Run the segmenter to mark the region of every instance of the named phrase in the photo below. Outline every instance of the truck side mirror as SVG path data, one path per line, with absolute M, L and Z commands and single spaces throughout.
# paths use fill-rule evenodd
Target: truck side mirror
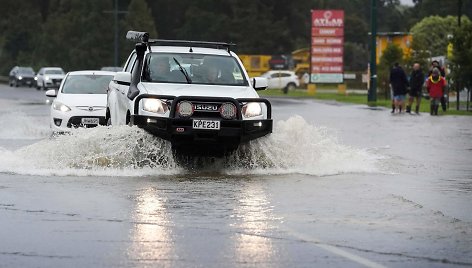
M 267 78 L 261 77 L 255 77 L 254 79 L 253 77 L 253 82 L 252 84 L 254 89 L 257 90 L 265 90 L 268 86 L 268 82 Z
M 116 83 L 120 85 L 123 85 L 130 86 L 131 82 L 131 73 L 129 72 L 117 72 L 112 80 Z

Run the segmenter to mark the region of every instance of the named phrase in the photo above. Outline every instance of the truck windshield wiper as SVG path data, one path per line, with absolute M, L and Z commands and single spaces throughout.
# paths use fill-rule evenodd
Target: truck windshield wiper
M 192 81 L 187 72 L 185 68 L 184 69 L 175 57 L 173 57 L 174 60 L 179 67 L 180 70 L 184 75 L 188 83 L 191 84 L 192 82 Z

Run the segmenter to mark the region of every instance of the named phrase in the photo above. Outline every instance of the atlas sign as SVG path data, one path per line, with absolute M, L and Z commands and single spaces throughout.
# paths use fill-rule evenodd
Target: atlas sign
M 336 27 L 343 28 L 344 26 L 344 11 L 342 10 L 313 10 L 312 13 L 312 27 Z
M 344 10 L 312 10 L 311 51 L 311 83 L 343 83 L 343 68 L 344 24 Z

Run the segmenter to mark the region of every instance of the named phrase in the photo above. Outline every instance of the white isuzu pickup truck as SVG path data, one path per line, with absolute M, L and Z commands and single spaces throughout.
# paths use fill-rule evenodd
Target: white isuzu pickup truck
M 271 104 L 268 100 L 259 97 L 256 91 L 266 89 L 268 83 L 266 78 L 258 77 L 250 79 L 241 61 L 231 49 L 234 44 L 210 42 L 150 39 L 148 34 L 143 32 L 128 31 L 127 39 L 137 42 L 122 71 L 116 73 L 108 88 L 106 119 L 109 125 L 135 125 L 163 139 L 170 141 L 175 152 L 191 155 L 224 155 L 237 149 L 240 144 L 265 136 L 272 132 Z

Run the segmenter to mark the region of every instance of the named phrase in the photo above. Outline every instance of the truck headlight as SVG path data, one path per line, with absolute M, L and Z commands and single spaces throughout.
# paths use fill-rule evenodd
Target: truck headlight
M 249 118 L 257 116 L 262 115 L 262 109 L 260 104 L 255 102 L 249 102 L 251 103 L 246 103 L 242 108 L 242 114 L 245 118 Z
M 18 76 L 18 80 L 22 80 L 24 78 L 22 76 Z
M 143 106 L 143 110 L 154 113 L 163 114 L 167 112 L 168 111 L 168 107 L 166 103 L 159 99 L 143 99 L 143 103 L 142 101 Z
M 71 110 L 68 106 L 58 101 L 54 101 L 52 105 L 53 109 L 63 112 L 67 112 Z

